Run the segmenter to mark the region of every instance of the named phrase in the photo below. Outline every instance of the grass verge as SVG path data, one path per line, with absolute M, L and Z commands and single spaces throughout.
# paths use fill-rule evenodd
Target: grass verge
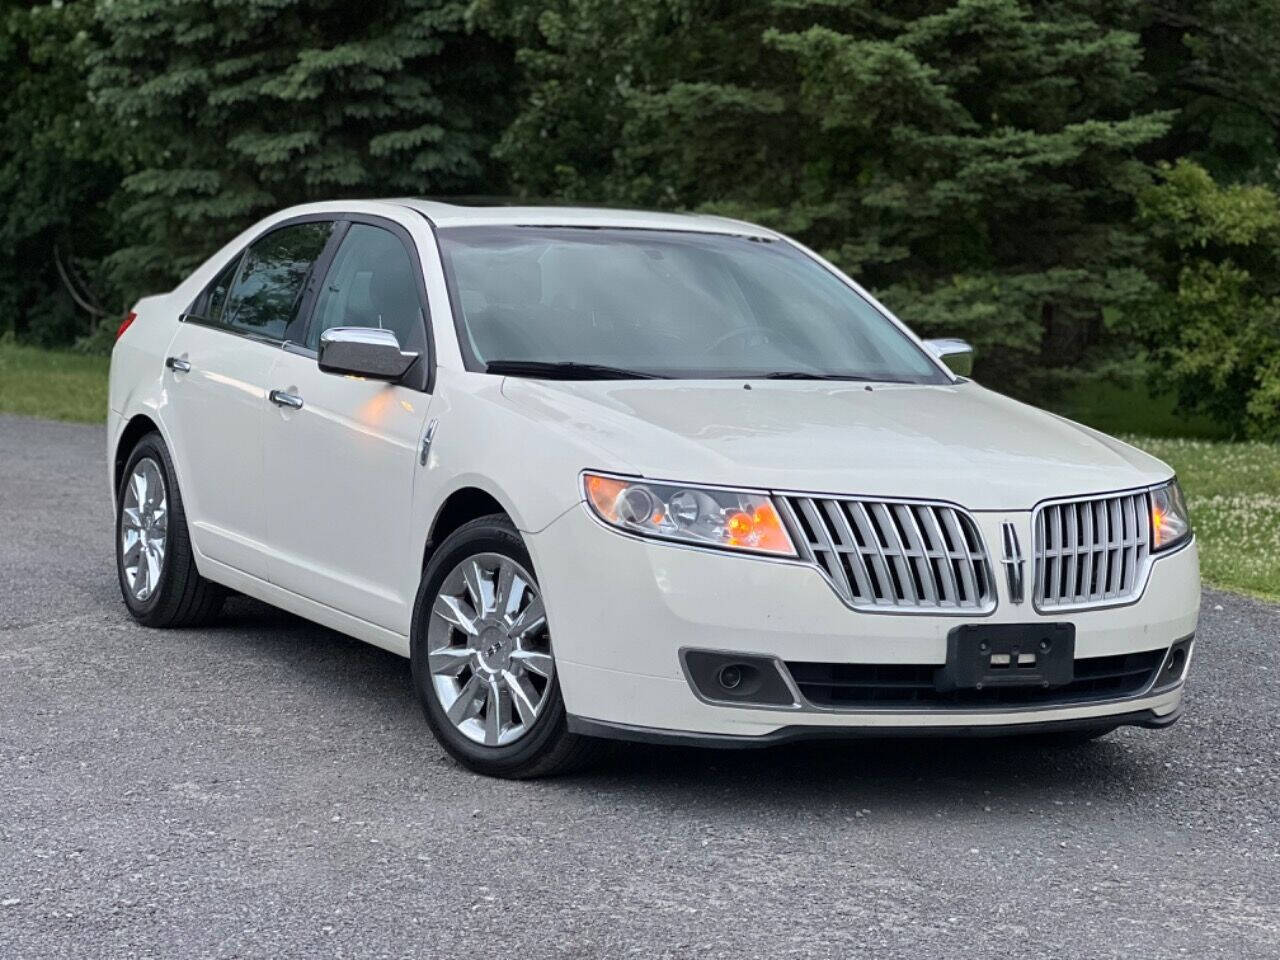
M 1187 497 L 1198 542 L 1203 579 L 1214 585 L 1249 593 L 1280 603 L 1280 444 L 1255 442 L 1222 442 L 1188 439 L 1125 437 L 1127 441 L 1170 464 L 1176 470 Z
M 104 422 L 107 408 L 107 372 L 110 358 L 63 351 L 53 351 L 32 347 L 0 342 L 0 411 L 65 421 Z

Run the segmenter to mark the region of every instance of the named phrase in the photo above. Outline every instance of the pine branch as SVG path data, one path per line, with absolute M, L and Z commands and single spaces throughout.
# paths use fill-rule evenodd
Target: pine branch
M 63 262 L 57 242 L 52 247 L 53 259 L 55 267 L 64 287 L 76 305 L 95 318 L 101 318 L 108 315 L 106 311 L 94 306 L 85 300 L 76 289 Z

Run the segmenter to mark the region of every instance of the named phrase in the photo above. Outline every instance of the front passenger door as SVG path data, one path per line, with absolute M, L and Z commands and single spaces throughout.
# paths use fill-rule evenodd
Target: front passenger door
M 407 636 L 421 559 L 410 556 L 413 542 L 410 525 L 414 480 L 430 397 L 425 391 L 429 366 L 425 297 L 417 255 L 408 234 L 392 223 L 371 220 L 350 222 L 321 285 L 303 343 L 285 345 L 270 375 L 271 387 L 289 400 L 272 409 L 265 428 L 265 460 L 269 500 L 267 518 L 272 554 L 271 581 L 293 592 L 396 633 Z M 395 332 L 402 348 L 420 353 L 404 385 L 320 372 L 316 360 L 322 330 L 338 326 L 381 327 Z

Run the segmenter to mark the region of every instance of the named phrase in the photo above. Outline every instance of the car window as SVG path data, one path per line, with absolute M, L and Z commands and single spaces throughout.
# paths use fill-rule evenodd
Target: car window
M 191 317 L 213 322 L 218 322 L 230 288 L 242 258 L 238 256 L 227 265 L 201 293 L 192 304 L 187 313 Z
M 883 313 L 831 271 L 788 243 L 767 238 L 698 232 L 611 228 L 509 226 L 444 227 L 438 234 L 460 337 L 471 370 L 495 361 L 599 365 L 686 379 L 755 376 L 823 377 L 917 383 L 950 383 L 934 361 Z
M 222 312 L 221 322 L 238 330 L 278 340 L 283 339 L 287 326 L 298 312 L 310 271 L 323 250 L 334 225 L 326 221 L 293 224 L 271 232 L 249 247 Z
M 353 223 L 338 249 L 319 295 L 307 339 L 307 346 L 317 350 L 323 330 L 341 326 L 382 328 L 393 331 L 402 346 L 420 349 L 425 340 L 424 327 L 416 269 L 402 241 L 390 231 L 364 223 Z

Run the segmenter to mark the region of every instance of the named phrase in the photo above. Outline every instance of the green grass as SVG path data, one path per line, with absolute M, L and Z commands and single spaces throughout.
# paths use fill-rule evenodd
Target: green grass
M 1126 439 L 1170 464 L 1177 471 L 1188 497 L 1198 539 L 1204 578 L 1211 584 L 1280 601 L 1280 445 L 1201 439 L 1222 434 L 1207 420 L 1174 415 L 1171 400 L 1151 398 L 1144 393 L 1104 384 L 1074 391 L 1054 407 L 1061 413 L 1110 433 L 1126 435 Z M 0 343 L 0 411 L 61 420 L 101 423 L 105 416 L 107 358 Z
M 52 351 L 0 341 L 0 411 L 65 421 L 100 422 L 104 420 L 107 408 L 107 383 L 108 357 L 87 355 L 66 351 Z
M 1124 438 L 1174 467 L 1186 493 L 1199 546 L 1203 579 L 1214 585 L 1250 593 L 1280 602 L 1280 444 L 1255 442 L 1219 442 L 1190 439 L 1128 437 Z

